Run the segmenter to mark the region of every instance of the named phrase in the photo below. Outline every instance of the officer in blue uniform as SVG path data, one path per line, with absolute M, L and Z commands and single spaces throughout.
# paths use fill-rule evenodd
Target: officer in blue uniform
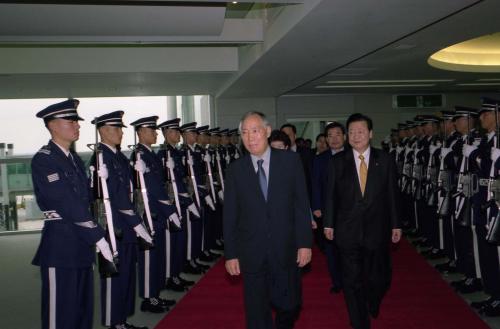
M 207 192 L 206 187 L 202 185 L 203 160 L 199 151 L 195 147 L 197 137 L 196 122 L 183 124 L 180 128 L 184 142 L 181 149 L 184 155 L 187 178 L 186 181 L 192 197 L 200 211 L 200 219 L 190 215 L 190 220 L 186 223 L 188 238 L 188 246 L 187 259 L 191 267 L 197 267 L 203 270 L 208 270 L 209 266 L 199 263 L 199 258 L 202 254 L 203 236 L 203 225 L 206 220 L 205 213 L 205 206 L 207 202 L 207 197 L 211 199 Z
M 228 146 L 229 152 L 230 157 L 232 162 L 236 160 L 241 157 L 241 153 L 238 147 L 239 141 L 238 129 L 236 128 L 237 129 L 232 129 L 228 131 L 229 142 Z
M 471 164 L 466 160 L 470 154 L 464 153 L 465 148 L 464 145 L 472 146 L 475 142 L 480 140 L 479 134 L 475 127 L 475 120 L 477 117 L 477 109 L 460 106 L 455 106 L 455 125 L 457 130 L 461 135 L 453 147 L 454 156 L 457 160 L 456 165 L 455 177 L 457 177 L 454 197 L 453 202 L 455 206 L 454 213 L 454 237 L 458 271 L 466 276 L 463 280 L 452 282 L 452 284 L 459 292 L 474 292 L 482 289 L 479 269 L 476 265 L 476 261 L 474 249 L 476 249 L 473 233 L 473 224 L 466 219 L 472 217 L 470 212 L 473 196 L 467 196 L 466 189 L 462 189 L 461 177 L 466 176 L 474 168 L 470 168 L 467 172 L 461 164 Z M 461 196 L 465 194 L 465 199 Z
M 195 145 L 195 150 L 200 156 L 202 162 L 199 170 L 202 181 L 202 186 L 204 186 L 206 190 L 206 194 L 210 197 L 211 204 L 207 207 L 204 210 L 203 245 L 203 254 L 200 258 L 200 260 L 207 261 L 211 261 L 219 257 L 221 254 L 211 251 L 215 246 L 215 239 L 214 224 L 217 213 L 216 210 L 218 205 L 217 192 L 212 190 L 209 175 L 208 166 L 211 166 L 211 159 L 209 155 L 208 148 L 210 140 L 209 130 L 209 126 L 207 125 L 196 128 L 197 136 L 197 142 Z
M 127 317 L 133 314 L 135 309 L 135 293 L 136 279 L 135 272 L 137 257 L 137 243 L 138 237 L 148 244 L 152 243 L 152 239 L 143 224 L 142 218 L 135 213 L 131 198 L 133 173 L 129 161 L 119 149 L 121 144 L 123 134 L 122 128 L 126 126 L 122 123 L 123 111 L 116 111 L 99 116 L 92 121 L 99 133 L 101 141 L 97 146 L 103 157 L 103 165 L 95 164 L 97 160 L 94 153 L 90 164 L 95 168 L 99 168 L 97 174 L 100 180 L 106 180 L 108 189 L 116 238 L 119 263 L 118 273 L 101 278 L 101 318 L 103 325 L 113 329 L 121 329 L 148 328 L 135 326 L 126 322 Z
M 219 148 L 220 144 L 220 127 L 215 127 L 208 130 L 207 133 L 210 137 L 209 142 L 206 147 L 206 153 L 209 157 L 214 185 L 215 193 L 218 199 L 216 210 L 212 223 L 212 227 L 214 235 L 215 241 L 213 248 L 215 250 L 223 250 L 222 223 L 223 190 L 222 183 L 225 175 L 219 173 L 219 165 L 217 159 L 219 157 L 220 166 L 223 166 Z
M 78 121 L 83 119 L 78 116 L 77 109 L 79 101 L 74 98 L 66 101 L 52 105 L 37 113 L 37 117 L 42 118 L 51 136 L 51 140 L 36 153 L 31 162 L 34 191 L 37 202 L 45 217 L 40 244 L 33 261 L 33 265 L 40 266 L 42 281 L 42 329 L 91 329 L 93 322 L 93 265 L 95 258 L 95 245 L 97 244 L 103 255 L 108 261 L 112 261 L 112 255 L 108 244 L 104 238 L 104 230 L 94 221 L 89 209 L 90 199 L 87 179 L 82 161 L 78 155 L 69 148 L 79 137 L 79 126 Z
M 486 208 L 490 197 L 488 194 L 488 184 L 490 177 L 495 178 L 496 174 L 495 170 L 492 171 L 492 164 L 491 153 L 497 146 L 496 140 L 499 136 L 496 136 L 496 106 L 500 105 L 500 101 L 486 97 L 482 97 L 482 106 L 478 112 L 482 127 L 486 132 L 478 146 L 472 145 L 464 146 L 464 153 L 469 154 L 470 164 L 479 178 L 479 191 L 473 199 L 473 207 L 474 215 L 473 230 L 476 238 L 478 257 L 482 282 L 485 292 L 490 296 L 487 300 L 472 303 L 471 306 L 477 309 L 483 314 L 490 316 L 500 316 L 500 266 L 498 254 L 498 246 L 488 242 L 486 238 L 488 230 L 489 217 L 496 216 L 496 207 L 494 202 L 490 202 L 490 207 Z
M 182 220 L 182 228 L 179 230 L 170 230 L 166 232 L 167 248 L 167 254 L 170 249 L 169 256 L 167 262 L 167 271 L 166 275 L 167 279 L 166 288 L 175 291 L 183 291 L 195 282 L 183 279 L 180 274 L 183 271 L 193 274 L 201 274 L 203 270 L 186 265 L 187 251 L 187 240 L 186 221 L 188 214 L 187 208 L 192 209 L 196 207 L 189 195 L 186 187 L 184 179 L 186 175 L 186 170 L 184 166 L 185 159 L 182 152 L 175 147 L 180 142 L 179 118 L 175 118 L 164 122 L 157 126 L 162 131 L 165 141 L 158 153 L 162 163 L 163 169 L 166 173 L 165 177 L 166 179 L 165 184 L 171 198 L 175 201 L 179 216 Z M 177 191 L 177 196 L 174 195 L 174 184 Z M 170 172 L 173 171 L 173 178 Z
M 146 193 L 149 208 L 147 211 L 144 204 L 138 205 L 137 204 L 147 202 L 141 194 L 141 200 L 135 200 L 138 207 L 144 212 L 143 217 L 151 216 L 154 235 L 154 248 L 144 249 L 139 248 L 138 256 L 139 296 L 144 299 L 140 306 L 141 311 L 148 311 L 154 313 L 161 313 L 166 311 L 175 304 L 175 300 L 160 299 L 160 290 L 165 285 L 166 269 L 166 248 L 165 233 L 169 225 L 180 228 L 180 221 L 172 202 L 169 198 L 164 187 L 164 172 L 160 158 L 152 151 L 152 145 L 156 143 L 157 137 L 157 115 L 139 119 L 131 123 L 138 137 L 138 142 L 131 156 L 136 171 L 135 182 L 140 190 Z M 144 180 L 144 186 L 141 185 L 141 174 Z M 145 213 L 149 210 L 149 215 Z

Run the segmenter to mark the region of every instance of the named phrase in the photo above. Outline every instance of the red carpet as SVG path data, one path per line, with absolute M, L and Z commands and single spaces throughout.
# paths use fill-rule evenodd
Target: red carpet
M 465 303 L 427 262 L 404 240 L 393 254 L 393 281 L 391 289 L 384 300 L 379 318 L 372 321 L 372 329 L 396 329 L 400 328 L 413 329 L 419 328 L 432 329 L 462 329 L 470 328 L 479 329 L 488 327 Z M 241 279 L 232 280 L 226 275 L 223 262 L 219 261 L 163 320 L 157 325 L 156 329 L 235 329 L 244 328 L 244 315 Z M 303 309 L 295 327 L 297 329 L 345 329 L 350 328 L 347 313 L 342 295 L 332 295 L 328 292 L 330 285 L 324 256 L 316 250 L 313 255 L 312 271 L 303 277 Z

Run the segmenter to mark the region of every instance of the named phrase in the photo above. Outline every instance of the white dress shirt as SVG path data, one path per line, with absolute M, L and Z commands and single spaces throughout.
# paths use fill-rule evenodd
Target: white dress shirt
M 263 169 L 266 177 L 267 183 L 269 186 L 269 170 L 270 164 L 271 148 L 268 146 L 266 150 L 261 157 L 258 157 L 254 155 L 250 154 L 253 166 L 256 173 L 258 172 L 258 165 L 257 161 L 261 159 L 264 160 L 262 164 Z

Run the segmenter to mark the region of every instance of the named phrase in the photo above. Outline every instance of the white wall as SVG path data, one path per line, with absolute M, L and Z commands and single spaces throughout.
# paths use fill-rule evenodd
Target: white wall
M 366 114 L 372 118 L 374 123 L 374 145 L 379 145 L 381 140 L 389 133 L 391 128 L 396 128 L 398 122 L 403 122 L 406 120 L 411 120 L 418 114 L 437 114 L 440 110 L 453 109 L 453 105 L 461 105 L 475 107 L 480 107 L 480 94 L 474 93 L 446 94 L 446 104 L 445 108 L 426 109 L 416 109 L 406 110 L 392 108 L 392 94 L 335 95 L 315 96 L 286 96 L 278 98 L 277 103 L 277 126 L 289 121 L 305 121 L 298 119 L 321 120 L 332 120 L 344 122 L 350 114 L 358 112 Z
M 213 126 L 218 126 L 222 128 L 237 128 L 240 120 L 244 113 L 251 111 L 258 111 L 264 113 L 273 127 L 276 127 L 276 103 L 275 98 L 233 98 L 231 99 L 216 99 L 215 104 L 215 123 Z

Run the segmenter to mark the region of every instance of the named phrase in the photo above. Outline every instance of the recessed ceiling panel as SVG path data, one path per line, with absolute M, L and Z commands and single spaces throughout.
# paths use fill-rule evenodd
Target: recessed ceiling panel
M 155 36 L 169 36 L 218 35 L 222 32 L 225 14 L 225 6 L 126 6 L 104 5 L 63 5 L 41 4 L 0 4 L 0 36 L 83 36 L 87 35 L 100 36 L 138 36 L 142 35 Z

